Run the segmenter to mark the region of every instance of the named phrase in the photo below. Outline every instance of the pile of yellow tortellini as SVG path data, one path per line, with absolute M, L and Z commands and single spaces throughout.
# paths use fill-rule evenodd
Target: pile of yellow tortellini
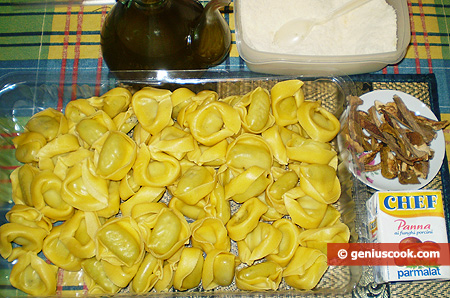
M 196 93 L 184 87 L 171 91 L 160 88 L 144 87 L 132 93 L 128 88 L 117 87 L 99 97 L 75 100 L 68 103 L 63 113 L 50 108 L 37 113 L 26 124 L 25 131 L 14 139 L 17 160 L 24 163 L 11 174 L 14 206 L 7 214 L 8 222 L 0 227 L 0 254 L 4 258 L 15 262 L 10 277 L 12 286 L 32 295 L 48 295 L 56 293 L 57 270 L 82 271 L 89 292 L 95 294 L 120 292 L 143 293 L 151 291 L 184 291 L 201 286 L 205 290 L 233 285 L 242 290 L 277 290 L 283 280 L 289 286 L 299 289 L 313 289 L 327 269 L 326 243 L 349 241 L 349 228 L 340 221 L 340 214 L 333 205 L 340 196 L 341 188 L 336 173 L 338 161 L 337 154 L 330 143 L 341 129 L 338 119 L 324 108 L 320 101 L 305 101 L 302 80 L 287 80 L 276 83 L 270 90 L 259 87 L 246 94 L 220 98 L 216 92 L 207 90 Z M 41 251 L 48 262 L 39 256 Z

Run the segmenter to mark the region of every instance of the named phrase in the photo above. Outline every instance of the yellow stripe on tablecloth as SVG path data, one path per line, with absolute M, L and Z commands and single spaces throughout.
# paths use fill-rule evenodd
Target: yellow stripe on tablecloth
M 442 50 L 442 40 L 438 33 L 440 32 L 438 16 L 435 6 L 425 4 L 434 4 L 434 1 L 423 1 L 417 5 L 410 5 L 410 12 L 412 12 L 412 17 L 410 17 L 412 37 L 411 38 L 411 45 L 406 54 L 406 58 L 433 59 L 443 59 Z
M 55 13 L 52 24 L 52 31 L 58 33 L 51 36 L 51 45 L 49 48 L 49 59 L 62 59 L 60 58 L 72 59 L 76 58 L 83 59 L 94 59 L 98 58 L 100 46 L 100 35 L 102 16 L 102 6 L 87 6 L 83 7 L 74 5 L 70 9 L 70 16 L 67 7 L 60 6 L 55 8 Z M 82 34 L 78 35 L 77 33 L 81 28 Z

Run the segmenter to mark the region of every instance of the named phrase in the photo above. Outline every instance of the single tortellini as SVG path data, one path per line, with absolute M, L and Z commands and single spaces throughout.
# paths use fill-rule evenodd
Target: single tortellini
M 272 226 L 283 234 L 277 250 L 270 254 L 266 256 L 266 260 L 272 261 L 285 268 L 294 255 L 298 247 L 299 236 L 300 230 L 291 220 L 284 218 L 274 221 Z
M 106 133 L 91 146 L 95 150 L 94 161 L 97 175 L 105 179 L 115 180 L 119 180 L 123 179 L 133 166 L 136 159 L 137 151 L 137 145 L 130 137 L 123 133 L 118 131 L 111 131 Z
M 207 253 L 204 263 L 203 267 L 202 278 L 202 285 L 204 290 L 210 290 L 215 288 L 219 286 L 225 287 L 230 285 L 233 281 L 235 273 L 236 262 L 236 258 L 234 254 L 227 251 L 223 251 L 215 249 Z
M 194 144 L 194 150 L 187 153 L 187 159 L 201 166 L 210 166 L 217 167 L 223 165 L 226 161 L 225 157 L 228 146 L 228 141 L 225 139 L 212 146 L 206 146 L 199 144 L 196 141 Z
M 243 240 L 237 242 L 240 260 L 248 265 L 252 265 L 254 261 L 259 260 L 277 251 L 283 235 L 280 231 L 270 224 L 263 222 L 259 222 L 255 229 L 254 229 L 249 233 L 246 236 Z
M 299 243 L 303 246 L 317 249 L 321 251 L 326 254 L 327 252 L 327 243 L 348 243 L 350 236 L 350 231 L 347 225 L 341 222 L 338 222 L 331 226 L 330 226 L 313 229 L 309 229 L 301 232 L 299 236 Z
M 206 205 L 204 209 L 207 215 L 218 218 L 226 225 L 231 217 L 231 209 L 230 205 L 229 200 L 226 200 L 225 195 L 224 187 L 219 183 L 217 183 L 215 189 L 208 195 Z
M 177 268 L 174 274 L 173 285 L 176 290 L 180 291 L 184 291 L 198 286 L 201 281 L 204 261 L 203 255 L 202 251 L 198 248 L 192 247 L 187 247 L 182 250 L 180 260 Z
M 60 239 L 60 235 L 62 227 L 61 225 L 54 227 L 49 235 L 44 239 L 43 244 L 42 251 L 46 258 L 52 262 L 55 265 L 65 270 L 72 271 L 79 271 L 81 268 L 81 263 L 82 259 L 78 258 L 71 253 L 67 246 L 62 243 Z
M 300 106 L 304 102 L 303 82 L 299 80 L 285 80 L 287 81 L 282 81 L 274 85 L 270 91 L 271 95 L 272 110 L 277 124 L 281 126 L 285 126 L 297 123 L 297 111 Z
M 172 107 L 173 105 L 172 114 L 172 118 L 176 120 L 180 111 L 181 110 L 191 103 L 193 99 L 192 99 L 196 94 L 192 91 L 189 89 L 184 87 L 180 87 L 180 88 L 175 89 L 171 95 Z
M 42 213 L 38 209 L 24 205 L 19 204 L 14 206 L 7 212 L 5 216 L 9 223 L 14 223 L 21 224 L 25 226 L 36 228 L 41 228 L 49 232 L 52 228 L 52 222 Z
M 304 138 L 299 135 L 294 135 L 286 144 L 286 149 L 287 155 L 290 160 L 295 161 L 313 164 L 332 164 L 333 160 L 337 160 L 337 153 L 330 144 L 320 141 L 316 141 L 312 139 L 308 139 Z
M 188 114 L 187 122 L 191 133 L 196 140 L 200 143 L 207 146 L 212 146 L 227 138 L 238 134 L 241 128 L 241 123 L 239 114 L 233 107 L 223 102 L 214 101 L 207 104 Z
M 68 170 L 75 165 L 81 163 L 84 159 L 89 158 L 93 158 L 94 153 L 92 151 L 82 147 L 79 147 L 77 150 L 66 154 L 62 155 L 56 157 L 56 161 L 53 169 L 49 168 L 43 168 L 40 164 L 40 169 L 45 170 L 51 171 L 62 180 L 66 178 Z
M 273 177 L 272 183 L 267 187 L 266 192 L 266 201 L 268 205 L 272 207 L 281 214 L 286 215 L 287 212 L 283 198 L 283 194 L 293 188 L 297 185 L 299 179 L 297 175 L 294 171 L 290 170 L 286 170 L 282 168 L 274 167 L 271 172 L 271 174 Z
M 289 161 L 286 146 L 281 134 L 282 127 L 276 124 L 264 131 L 261 135 L 262 137 L 269 145 L 272 151 L 274 160 L 283 165 L 287 165 Z
M 305 193 L 320 202 L 328 204 L 336 202 L 339 198 L 341 194 L 341 188 L 340 183 L 334 168 L 328 165 L 316 164 L 310 164 L 308 165 L 301 165 L 297 174 L 299 175 L 300 179 L 300 186 Z
M 324 142 L 328 142 L 334 139 L 340 130 L 340 122 L 333 114 L 328 111 L 321 105 L 321 101 L 304 101 L 300 106 L 297 112 L 297 117 L 299 122 L 302 127 L 313 140 Z
M 180 178 L 176 184 L 168 187 L 172 194 L 176 197 L 185 202 L 186 204 L 193 205 L 197 204 L 200 200 L 208 195 L 214 188 L 216 184 L 216 178 L 215 171 L 212 167 L 207 167 L 194 165 L 185 171 Z
M 17 261 L 12 268 L 10 275 L 10 282 L 12 286 L 32 296 L 50 296 L 56 294 L 57 276 L 58 267 L 47 263 L 33 252 L 23 252 L 18 256 Z
M 188 119 L 188 115 L 198 109 L 218 100 L 218 95 L 215 91 L 207 90 L 202 90 L 189 99 L 188 103 L 178 110 L 178 114 L 176 118 L 179 125 L 184 128 L 188 128 L 189 126 Z
M 101 110 L 83 119 L 82 119 L 76 124 L 74 133 L 79 137 L 82 143 L 84 143 L 86 148 L 89 148 L 102 136 L 109 131 L 113 131 L 117 130 L 117 126 L 107 113 Z
M 339 220 L 340 220 L 341 216 L 340 212 L 331 204 L 330 203 L 327 207 L 327 210 L 323 219 L 318 227 L 326 227 L 335 225 Z
M 108 181 L 95 175 L 95 170 L 92 161 L 89 159 L 85 159 L 79 163 L 76 164 L 68 170 L 67 175 L 63 182 L 61 193 L 64 201 L 70 205 L 82 211 L 98 211 L 107 207 L 109 199 L 109 186 Z
M 163 260 L 158 259 L 151 254 L 147 253 L 144 258 L 139 267 L 139 268 L 130 284 L 130 289 L 132 293 L 141 294 L 148 293 L 155 285 L 157 281 L 161 279 L 164 274 L 163 269 Z
M 33 115 L 29 120 L 25 126 L 26 131 L 36 132 L 39 133 L 45 137 L 48 142 L 56 138 L 59 135 L 68 133 L 68 122 L 64 114 L 52 108 L 49 108 L 44 110 Z
M 69 128 L 71 128 L 75 125 L 81 120 L 94 114 L 97 110 L 90 102 L 88 99 L 80 98 L 81 99 L 72 100 L 69 102 L 67 104 L 64 111 L 64 114 L 67 119 L 69 124 Z
M 196 205 L 191 205 L 186 203 L 182 200 L 181 200 L 176 197 L 172 197 L 170 200 L 169 204 L 169 208 L 175 209 L 177 210 L 185 216 L 191 219 L 195 220 L 203 218 L 207 216 L 205 209 L 206 204 L 207 204 L 205 199 L 202 199 L 195 204 Z
M 191 242 L 193 247 L 197 247 L 203 250 L 207 254 L 211 251 L 215 249 L 223 251 L 230 251 L 231 244 L 230 239 L 228 236 L 228 232 L 223 223 L 220 219 L 211 217 L 207 217 L 202 219 L 194 221 L 191 225 Z
M 130 133 L 133 129 L 138 123 L 138 120 L 131 106 L 125 111 L 120 113 L 116 116 L 113 119 L 113 123 L 114 122 L 117 128 L 117 130 L 122 132 L 126 134 Z
M 149 146 L 153 152 L 164 152 L 180 160 L 189 152 L 194 150 L 195 146 L 195 142 L 193 136 L 189 133 L 182 130 L 174 125 L 172 126 L 168 126 L 160 132 L 152 137 L 149 142 Z
M 16 254 L 21 251 L 28 251 L 38 253 L 42 250 L 43 241 L 45 237 L 49 234 L 49 231 L 40 227 L 32 227 L 18 223 L 6 223 L 0 226 L 0 255 L 5 259 L 12 261 Z M 14 245 L 13 249 L 13 242 L 19 246 Z
M 120 209 L 121 199 L 120 201 L 119 188 L 119 183 L 121 182 L 115 181 L 109 181 L 108 193 L 109 193 L 108 203 L 107 207 L 104 208 L 97 211 L 96 210 L 96 214 L 100 217 L 107 219 L 118 214 Z
M 237 271 L 235 278 L 235 282 L 237 287 L 242 290 L 256 291 L 267 290 L 277 290 L 281 282 L 282 278 L 282 274 L 283 270 L 281 266 L 276 263 L 269 261 L 265 261 L 267 262 L 258 263 L 244 268 Z
M 290 262 L 283 272 L 283 277 L 286 283 L 292 287 L 304 290 L 309 290 L 314 288 L 318 283 L 328 268 L 327 261 L 327 257 L 324 253 L 317 249 L 299 246 Z
M 138 205 L 145 203 L 151 203 L 158 202 L 164 195 L 167 190 L 163 187 L 155 187 L 143 186 L 130 198 L 126 201 L 121 203 L 119 208 L 123 216 L 128 216 L 132 214 L 132 210 Z
M 52 158 L 56 156 L 72 152 L 77 150 L 81 147 L 77 138 L 77 137 L 71 134 L 62 134 L 57 136 L 40 149 L 37 155 L 38 159 L 47 158 Z
M 81 264 L 84 273 L 84 277 L 88 290 L 90 294 L 114 294 L 118 292 L 121 288 L 113 283 L 109 278 L 106 273 L 102 262 L 94 257 L 87 259 L 83 260 Z
M 16 137 L 12 140 L 14 145 L 16 149 L 15 154 L 16 159 L 20 162 L 25 163 L 38 162 L 38 153 L 42 147 L 46 145 L 47 141 L 43 135 L 39 133 L 35 132 L 24 132 Z
M 117 266 L 125 266 L 129 267 L 138 264 L 142 261 L 144 254 L 144 243 L 140 234 L 140 230 L 135 220 L 130 217 L 121 217 L 119 218 L 112 218 L 105 223 L 97 230 L 96 237 L 96 243 L 97 251 L 96 255 L 98 259 L 106 261 Z
M 145 243 L 150 243 L 150 238 L 151 232 L 156 223 L 159 215 L 163 209 L 167 208 L 166 204 L 159 202 L 160 203 L 150 202 L 144 202 L 136 205 L 131 209 L 130 214 L 125 215 L 127 216 L 130 215 L 136 222 L 139 228 L 141 233 L 141 237 Z
M 168 90 L 151 87 L 145 87 L 133 94 L 131 105 L 142 127 L 153 135 L 158 133 L 167 126 L 173 124 L 172 115 L 172 103 L 171 96 L 172 92 Z
M 225 197 L 227 200 L 231 199 L 238 203 L 243 203 L 248 200 L 263 193 L 267 187 L 271 182 L 271 178 L 268 171 L 257 166 L 253 166 L 243 172 L 233 172 L 232 170 L 222 166 L 219 170 L 220 175 L 219 176 L 221 183 L 223 183 L 225 192 Z
M 283 195 L 284 202 L 288 213 L 294 223 L 303 228 L 308 229 L 318 228 L 323 219 L 328 208 L 328 204 L 317 200 L 305 194 L 301 187 L 296 187 Z
M 252 91 L 243 96 L 233 107 L 239 112 L 242 122 L 242 127 L 247 131 L 254 134 L 258 134 L 262 132 L 272 126 L 275 122 L 275 118 L 271 112 L 271 102 L 269 93 L 265 88 L 257 87 Z
M 170 262 L 164 261 L 164 264 L 162 270 L 162 274 L 155 284 L 154 287 L 157 293 L 165 292 L 169 292 L 171 289 L 173 285 L 173 281 L 174 271 L 175 270 L 177 266 Z
M 237 212 L 231 217 L 226 226 L 230 238 L 235 241 L 239 241 L 244 239 L 248 234 L 256 228 L 259 222 L 260 217 L 268 210 L 267 206 L 257 198 L 251 198 L 241 205 Z
M 139 123 L 134 127 L 133 132 L 133 139 L 138 145 L 143 144 L 148 144 L 149 141 L 151 137 L 152 136 L 150 132 L 146 131 L 142 126 L 141 123 L 137 122 Z
M 189 225 L 183 215 L 175 209 L 163 208 L 158 214 L 153 227 L 152 227 L 149 239 L 146 243 L 146 250 L 153 254 L 156 257 L 160 259 L 167 259 L 174 255 L 189 239 L 191 232 Z
M 13 200 L 15 204 L 25 204 L 23 205 L 33 206 L 32 198 L 31 193 L 31 185 L 36 175 L 40 172 L 38 168 L 33 166 L 29 164 L 24 164 L 13 171 L 10 176 L 12 188 L 12 194 Z
M 116 117 L 118 114 L 127 110 L 131 102 L 132 94 L 128 89 L 121 87 L 116 87 L 103 94 L 100 98 L 102 99 L 103 103 L 102 110 L 106 113 L 112 118 Z
M 257 198 L 265 204 L 268 208 L 268 210 L 262 215 L 261 219 L 265 221 L 272 222 L 276 220 L 280 219 L 286 214 L 282 214 L 279 212 L 273 207 L 269 205 L 267 201 L 267 197 L 265 193 L 260 194 Z
M 246 133 L 237 137 L 228 147 L 226 158 L 226 163 L 229 168 L 238 172 L 244 171 L 254 166 L 257 166 L 265 170 L 269 171 L 273 163 L 273 158 L 271 148 L 261 136 Z
M 127 200 L 131 197 L 136 194 L 137 191 L 139 190 L 141 186 L 139 184 L 138 185 L 134 179 L 133 170 L 130 170 L 120 182 L 119 189 L 119 193 L 121 200 L 125 201 Z
M 181 167 L 179 161 L 175 158 L 163 152 L 152 152 L 147 145 L 141 144 L 139 148 L 136 160 L 133 166 L 133 173 L 135 182 L 139 185 L 157 187 L 164 187 L 173 184 L 180 175 L 181 173 Z
M 133 278 L 136 274 L 141 264 L 141 262 L 135 264 L 130 267 L 124 265 L 120 266 L 118 265 L 114 265 L 104 260 L 101 260 L 102 265 L 106 275 L 113 283 L 121 288 L 124 288 L 128 286 Z
M 67 220 L 74 214 L 74 207 L 64 201 L 61 195 L 62 181 L 57 175 L 48 170 L 45 170 L 36 175 L 32 182 L 31 189 L 31 196 L 33 204 L 43 215 L 55 221 Z
M 81 259 L 92 258 L 96 253 L 96 246 L 95 239 L 97 230 L 100 228 L 101 224 L 100 220 L 94 212 L 90 212 L 76 211 L 72 218 L 69 219 L 62 224 L 59 239 L 73 255 Z

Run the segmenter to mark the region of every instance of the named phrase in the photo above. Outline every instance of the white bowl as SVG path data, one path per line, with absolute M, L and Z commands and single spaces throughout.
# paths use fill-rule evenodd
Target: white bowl
M 397 51 L 373 54 L 336 56 L 324 56 L 283 54 L 259 51 L 251 47 L 244 39 L 241 9 L 241 2 L 246 0 L 234 0 L 235 19 L 236 29 L 236 42 L 238 51 L 241 57 L 246 63 L 250 70 L 256 72 L 283 75 L 348 75 L 366 73 L 378 71 L 388 65 L 395 64 L 403 59 L 410 41 L 411 34 L 407 1 L 391 0 L 387 0 L 387 3 L 393 7 L 397 14 Z

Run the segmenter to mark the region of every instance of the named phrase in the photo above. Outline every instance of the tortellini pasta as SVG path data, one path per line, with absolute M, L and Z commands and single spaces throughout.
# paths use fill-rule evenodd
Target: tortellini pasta
M 212 102 L 200 107 L 187 115 L 188 119 L 187 120 L 190 131 L 196 140 L 200 143 L 207 146 L 211 146 L 229 137 L 236 135 L 241 130 L 241 123 L 239 114 L 233 107 L 223 102 Z
M 114 218 L 108 221 L 99 228 L 96 233 L 96 243 L 97 251 L 96 255 L 98 259 L 106 261 L 117 266 L 125 266 L 130 267 L 140 263 L 144 255 L 144 243 L 142 238 L 140 235 L 140 231 L 135 220 L 130 217 L 123 217 L 121 218 Z
M 333 114 L 328 111 L 322 106 L 320 101 L 304 101 L 300 106 L 297 113 L 298 120 L 301 126 L 313 140 L 328 142 L 332 140 L 336 136 L 340 129 L 340 125 L 339 121 Z
M 269 261 L 260 263 L 249 266 L 237 271 L 235 279 L 236 285 L 239 289 L 244 290 L 248 290 L 252 291 L 259 290 L 276 290 L 281 282 L 283 269 L 279 264 Z
M 20 162 L 25 163 L 38 162 L 38 155 L 37 155 L 41 148 L 45 146 L 47 142 L 46 138 L 41 134 L 37 132 L 26 132 L 18 136 L 13 139 L 13 142 L 16 149 L 15 154 L 16 159 Z
M 214 249 L 219 250 L 226 251 L 230 251 L 231 244 L 228 235 L 227 230 L 222 222 L 219 218 L 207 217 L 196 221 L 191 224 L 191 228 L 192 234 L 191 239 L 193 247 L 197 247 L 203 250 L 207 254 Z
M 172 109 L 171 92 L 168 90 L 149 87 L 144 87 L 132 96 L 131 103 L 133 109 L 139 122 L 145 130 L 154 135 L 158 133 L 168 125 L 172 123 Z
M 204 262 L 202 276 L 202 285 L 205 290 L 209 290 L 215 288 L 219 286 L 228 286 L 233 282 L 236 263 L 236 258 L 234 254 L 230 252 L 215 249 L 207 253 Z
M 53 295 L 56 291 L 57 269 L 82 276 L 90 294 L 113 294 L 123 291 L 139 294 L 197 289 L 211 290 L 232 287 L 249 291 L 274 290 L 288 286 L 300 289 L 313 289 L 326 271 L 326 243 L 349 241 L 350 233 L 334 204 L 342 194 L 337 173 L 339 159 L 331 141 L 339 131 L 339 121 L 318 102 L 305 100 L 304 82 L 296 79 L 278 82 L 271 88 L 257 87 L 244 94 L 232 95 L 222 98 L 217 91 L 205 90 L 196 93 L 185 87 L 172 90 L 153 87 L 133 88 L 117 87 L 100 96 L 70 101 L 63 112 L 52 109 L 41 111 L 30 118 L 22 133 L 13 139 L 16 159 L 23 164 L 12 172 L 11 179 L 14 206 L 6 215 L 7 223 L 0 227 L 0 255 L 9 261 L 16 261 L 10 279 L 13 286 L 31 295 Z
M 11 271 L 10 278 L 11 285 L 12 285 L 18 289 L 35 296 L 50 296 L 55 294 L 56 292 L 57 275 L 58 267 L 47 263 L 33 252 L 30 251 L 21 253 L 17 258 L 17 262 L 13 267 Z
M 204 259 L 202 253 L 202 252 L 199 248 L 191 247 L 187 247 L 182 250 L 178 266 L 176 270 L 175 269 L 173 284 L 174 288 L 180 291 L 184 291 L 196 287 L 200 283 L 202 275 Z
M 299 246 L 295 252 L 293 257 L 286 268 L 283 272 L 283 276 L 287 284 L 295 288 L 308 290 L 315 287 L 328 267 L 327 262 L 327 258 L 324 253 L 317 249 Z
M 275 117 L 270 112 L 271 105 L 269 92 L 265 88 L 258 87 L 244 96 L 234 106 L 240 114 L 242 121 L 242 125 L 245 130 L 251 133 L 258 134 L 262 132 L 273 125 L 275 121 Z

